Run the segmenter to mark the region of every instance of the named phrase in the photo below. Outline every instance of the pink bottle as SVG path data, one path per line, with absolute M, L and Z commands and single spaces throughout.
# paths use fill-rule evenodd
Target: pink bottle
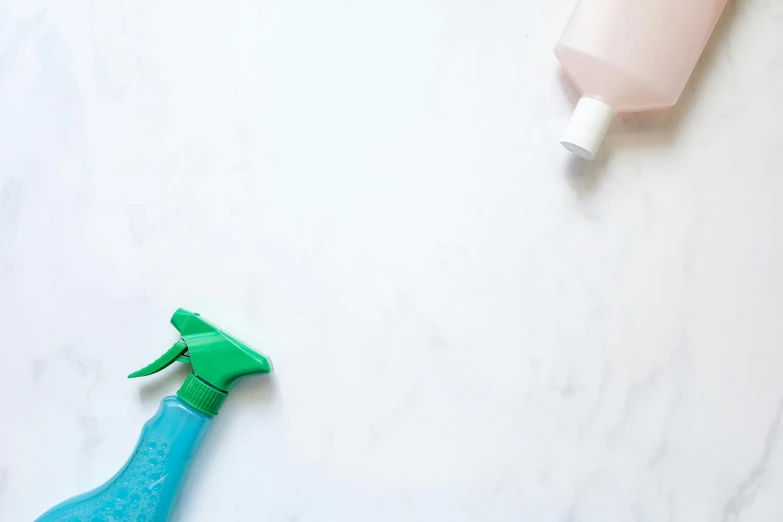
M 580 0 L 575 9 L 555 50 L 563 68 L 582 95 L 561 143 L 579 157 L 590 159 L 594 157 L 616 113 L 665 109 L 676 103 L 702 52 L 728 0 Z

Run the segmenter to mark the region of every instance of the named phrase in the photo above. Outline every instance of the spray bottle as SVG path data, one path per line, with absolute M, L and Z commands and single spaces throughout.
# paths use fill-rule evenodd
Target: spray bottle
M 175 396 L 164 397 L 157 413 L 143 427 L 139 441 L 130 458 L 117 474 L 100 487 L 59 504 L 38 518 L 35 522 L 164 522 L 168 520 L 174 506 L 181 485 L 196 451 L 230 389 L 239 379 L 251 375 L 272 372 L 271 360 L 194 313 L 179 308 L 170 320 L 181 334 L 181 339 L 153 363 L 129 375 L 130 378 L 147 376 L 160 371 L 177 361 L 189 363 L 193 369 Z

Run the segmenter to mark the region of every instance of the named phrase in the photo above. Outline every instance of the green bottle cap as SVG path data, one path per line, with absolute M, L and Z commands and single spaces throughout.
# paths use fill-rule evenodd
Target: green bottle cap
M 147 376 L 158 372 L 177 361 L 190 363 L 193 369 L 177 393 L 181 400 L 195 409 L 209 415 L 216 415 L 231 388 L 239 379 L 250 375 L 270 373 L 273 369 L 271 360 L 216 326 L 202 318 L 199 314 L 180 309 L 172 315 L 171 322 L 181 334 L 181 339 L 159 358 L 144 368 L 130 374 L 129 378 Z

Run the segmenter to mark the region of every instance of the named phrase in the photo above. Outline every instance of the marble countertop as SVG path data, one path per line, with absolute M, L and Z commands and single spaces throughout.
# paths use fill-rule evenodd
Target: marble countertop
M 677 108 L 664 113 L 620 118 L 596 163 L 580 164 L 557 144 L 574 104 L 552 52 L 574 2 L 339 1 L 113 2 L 6 1 L 0 9 L 0 317 L 4 426 L 0 433 L 0 521 L 29 521 L 59 501 L 102 483 L 122 465 L 162 397 L 177 391 L 185 367 L 139 381 L 125 376 L 156 358 L 177 338 L 168 317 L 180 305 L 201 312 L 274 358 L 275 375 L 242 381 L 221 411 L 197 458 L 175 521 L 359 522 L 439 521 L 460 522 L 766 522 L 783 519 L 783 174 L 783 1 L 737 0 L 731 2 Z

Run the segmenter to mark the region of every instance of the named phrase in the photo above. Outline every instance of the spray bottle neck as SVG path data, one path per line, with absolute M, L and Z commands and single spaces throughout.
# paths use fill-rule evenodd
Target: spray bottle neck
M 218 411 L 228 395 L 229 394 L 210 385 L 191 372 L 186 379 L 176 394 L 182 401 L 196 410 L 208 415 L 217 415 Z

